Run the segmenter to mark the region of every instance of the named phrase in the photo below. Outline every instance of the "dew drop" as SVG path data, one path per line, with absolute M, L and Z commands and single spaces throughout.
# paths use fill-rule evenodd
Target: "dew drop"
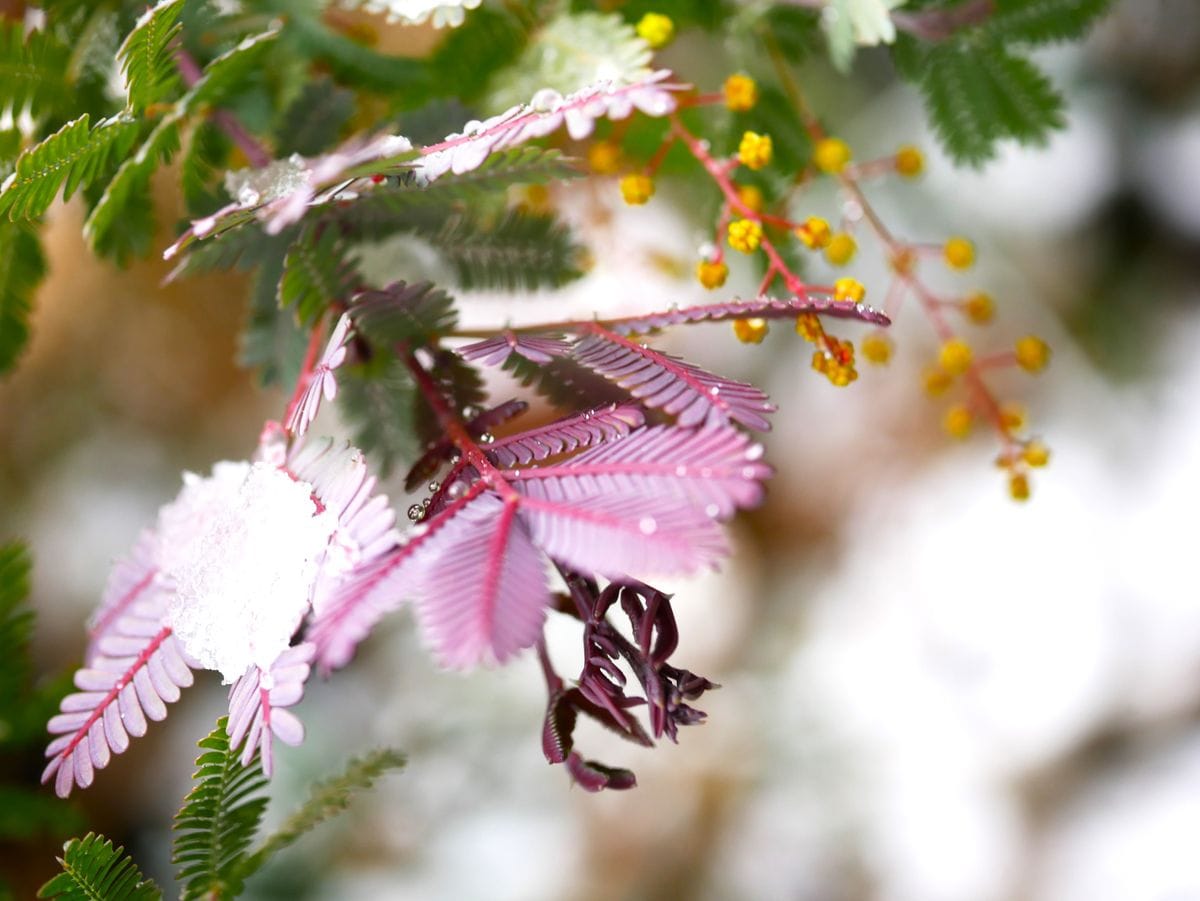
M 683 465 L 678 465 L 675 469 L 675 475 L 679 477 L 685 477 L 688 472 L 687 467 Z
M 427 509 L 431 502 L 431 498 L 427 497 L 421 502 L 421 506 L 423 509 Z
M 706 515 L 710 518 L 717 518 L 720 513 L 720 508 L 718 504 L 714 503 L 710 503 L 705 508 Z
M 493 443 L 495 439 L 493 435 L 487 432 L 480 435 L 478 440 L 480 444 L 489 445 Z
M 431 493 L 435 493 L 439 491 L 442 485 L 437 481 L 435 480 L 428 483 L 428 489 Z
M 745 460 L 752 461 L 762 458 L 764 451 L 764 445 L 756 443 L 750 446 L 745 453 Z
M 450 498 L 458 498 L 463 492 L 463 484 L 456 481 L 449 486 L 447 493 Z
M 741 474 L 743 478 L 749 480 L 755 478 L 755 469 L 752 467 L 745 467 L 741 470 Z
M 407 515 L 410 521 L 417 522 L 424 516 L 424 508 L 419 504 L 414 504 L 408 508 Z
M 652 535 L 657 529 L 657 522 L 653 517 L 645 516 L 639 520 L 638 526 L 643 535 Z

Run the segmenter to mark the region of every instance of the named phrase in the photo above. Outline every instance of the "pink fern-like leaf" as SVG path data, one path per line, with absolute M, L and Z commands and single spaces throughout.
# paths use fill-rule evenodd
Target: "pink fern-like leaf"
M 298 746 L 304 739 L 304 727 L 300 720 L 287 709 L 301 701 L 315 651 L 315 645 L 309 641 L 289 648 L 281 654 L 267 671 L 252 666 L 231 688 L 229 696 L 229 716 L 226 727 L 232 750 L 244 745 L 241 759 L 243 766 L 249 765 L 256 750 L 261 750 L 261 763 L 264 774 L 271 777 L 273 770 L 273 737 L 291 746 Z
M 503 662 L 520 650 L 533 644 L 539 638 L 550 596 L 543 559 L 518 513 L 516 496 L 503 500 L 494 494 L 484 494 L 453 513 L 453 517 L 419 553 L 423 559 L 416 608 L 424 632 L 443 666 L 464 669 L 481 662 Z
M 435 475 L 456 452 L 454 444 L 447 438 L 443 437 L 428 447 L 425 452 L 410 469 L 405 478 L 405 489 L 410 492 L 415 491 L 425 482 Z M 528 403 L 520 400 L 509 400 L 482 412 L 465 423 L 467 431 L 473 438 L 478 439 L 492 429 L 524 413 L 528 408 Z
M 621 441 L 599 445 L 556 465 L 505 473 L 518 490 L 541 497 L 560 497 L 568 500 L 595 495 L 620 497 L 634 509 L 639 499 L 658 497 L 681 499 L 712 519 L 728 519 L 736 509 L 756 506 L 763 496 L 762 482 L 773 473 L 770 466 L 762 462 L 763 447 L 741 432 L 729 426 L 711 426 L 695 430 L 660 426 L 640 429 Z
M 628 496 L 595 494 L 567 499 L 555 492 L 552 483 L 532 482 L 523 485 L 521 514 L 538 546 L 554 559 L 573 568 L 618 579 L 630 573 L 686 576 L 714 563 L 729 552 L 722 528 L 715 520 L 682 499 L 662 496 L 632 500 Z
M 765 415 L 775 409 L 761 390 L 749 384 L 721 377 L 671 355 L 636 342 L 600 325 L 590 324 L 586 329 L 586 337 L 575 346 L 572 353 L 576 361 L 619 385 L 648 406 L 675 415 L 680 426 L 691 427 L 707 423 L 736 422 L 761 432 L 771 429 Z
M 608 322 L 610 329 L 620 334 L 639 333 L 675 325 L 705 322 L 716 322 L 750 317 L 767 319 L 792 318 L 809 313 L 868 322 L 878 326 L 890 326 L 890 320 L 884 313 L 864 304 L 837 300 L 827 296 L 814 293 L 807 296 L 782 299 L 763 296 L 751 299 L 736 299 L 719 303 L 679 308 Z
M 442 527 L 453 521 L 454 515 L 483 492 L 485 484 L 477 482 L 445 509 L 445 514 L 414 528 L 407 536 L 407 541 L 368 563 L 358 566 L 327 601 L 315 609 L 305 637 L 316 645 L 315 661 L 324 674 L 345 665 L 352 657 L 358 645 L 384 616 L 398 608 L 402 602 L 415 594 L 418 577 L 429 558 L 418 553 L 439 534 Z
M 513 352 L 537 364 L 545 364 L 555 357 L 563 356 L 570 351 L 570 345 L 559 336 L 552 334 L 528 335 L 515 333 L 511 330 L 505 330 L 499 335 L 458 348 L 458 353 L 465 359 L 471 362 L 478 362 L 486 366 L 497 366 L 503 363 Z
M 140 598 L 129 605 L 97 641 L 96 653 L 88 666 L 76 672 L 74 682 L 79 691 L 62 699 L 59 714 L 49 720 L 48 731 L 55 736 L 45 751 L 50 759 L 42 775 L 43 784 L 53 778 L 57 795 L 67 797 L 75 783 L 84 789 L 93 781 L 94 771 L 106 767 L 114 754 L 120 754 L 128 747 L 130 738 L 145 735 L 147 722 L 165 719 L 168 705 L 179 699 L 181 689 L 192 685 L 193 675 L 185 656 L 170 629 L 162 624 L 163 613 L 161 597 Z
M 156 577 L 158 573 L 157 559 L 158 539 L 154 530 L 147 529 L 142 532 L 129 556 L 118 560 L 113 566 L 99 607 L 92 618 L 89 634 L 89 643 L 84 659 L 89 666 L 97 655 L 99 642 L 112 628 L 129 607 L 140 599 L 158 595 L 163 590 Z
M 584 413 L 498 440 L 485 451 L 490 459 L 499 466 L 525 465 L 552 456 L 623 438 L 645 422 L 645 416 L 636 406 L 614 405 Z
M 333 401 L 337 392 L 337 381 L 332 371 L 342 365 L 347 355 L 346 344 L 350 333 L 351 321 L 348 314 L 343 314 L 336 325 L 322 356 L 309 375 L 304 392 L 292 409 L 285 425 L 288 431 L 298 437 L 303 436 L 318 413 L 322 399 Z

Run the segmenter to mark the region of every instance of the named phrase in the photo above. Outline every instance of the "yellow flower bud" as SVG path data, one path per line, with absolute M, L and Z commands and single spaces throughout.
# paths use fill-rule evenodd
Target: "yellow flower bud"
M 1024 445 L 1021 454 L 1021 458 L 1028 466 L 1037 468 L 1047 465 L 1050 455 L 1050 449 L 1041 441 L 1037 439 L 1032 439 Z
M 808 249 L 820 249 L 829 245 L 832 234 L 828 221 L 820 217 L 809 217 L 806 221 L 795 229 L 795 235 Z
M 975 251 L 973 243 L 964 237 L 955 236 L 948 239 L 943 246 L 943 254 L 945 262 L 950 268 L 958 270 L 965 270 L 973 265 L 975 258 Z
M 619 183 L 621 193 L 626 203 L 632 205 L 643 205 L 654 195 L 654 183 L 650 177 L 642 174 L 631 174 L 623 177 Z
M 736 219 L 728 225 L 728 241 L 733 248 L 743 253 L 751 253 L 758 249 L 762 241 L 763 233 L 761 225 L 756 221 L 745 219 Z
M 797 317 L 796 328 L 796 332 L 805 340 L 811 343 L 818 341 L 823 334 L 823 329 L 817 316 L 812 313 L 804 313 Z
M 1000 407 L 999 413 L 1001 425 L 1009 432 L 1019 432 L 1025 427 L 1027 420 L 1027 412 L 1023 406 L 1014 402 L 1007 402 Z
M 977 292 L 967 297 L 963 302 L 963 309 L 968 319 L 974 323 L 982 325 L 991 321 L 994 315 L 995 306 L 993 298 L 985 292 Z
M 1012 499 L 1018 501 L 1024 501 L 1029 499 L 1030 495 L 1030 488 L 1028 478 L 1026 474 L 1022 472 L 1012 472 L 1009 477 L 1009 493 Z
M 760 344 L 768 332 L 768 325 L 766 320 L 761 318 L 748 318 L 733 320 L 733 330 L 739 341 L 743 343 Z
M 838 278 L 834 283 L 834 297 L 835 301 L 858 303 L 862 301 L 866 292 L 865 287 L 856 279 L 848 277 Z
M 602 175 L 614 175 L 619 171 L 621 158 L 620 148 L 613 142 L 605 140 L 597 140 L 590 145 L 587 152 L 587 158 L 589 166 L 593 172 Z
M 746 131 L 743 135 L 739 145 L 737 156 L 740 163 L 753 170 L 760 170 L 770 163 L 773 155 L 773 143 L 769 135 L 761 135 L 752 131 Z
M 825 251 L 825 256 L 828 262 L 836 266 L 843 266 L 852 259 L 857 249 L 857 245 L 853 236 L 844 232 L 840 232 L 831 236 Z
M 898 149 L 895 158 L 895 168 L 900 175 L 907 178 L 914 178 L 922 173 L 924 166 L 923 155 L 919 149 L 911 145 L 904 145 Z
M 944 343 L 939 352 L 939 364 L 946 373 L 953 376 L 960 375 L 967 371 L 973 360 L 973 353 L 969 344 L 960 338 L 953 338 Z
M 1017 362 L 1020 367 L 1031 373 L 1037 373 L 1044 369 L 1048 363 L 1050 354 L 1049 346 L 1041 339 L 1032 335 L 1021 337 L 1016 343 L 1015 352 Z
M 654 49 L 658 49 L 669 43 L 674 35 L 674 23 L 668 16 L 651 12 L 645 14 L 636 25 L 636 33 Z
M 939 396 L 945 393 L 952 385 L 952 378 L 942 368 L 935 366 L 930 366 L 923 373 L 923 387 L 926 393 L 933 397 Z
M 761 213 L 764 207 L 765 199 L 761 189 L 754 185 L 744 185 L 738 187 L 738 198 L 747 208 L 756 213 Z
M 713 290 L 724 285 L 728 275 L 728 267 L 724 262 L 703 260 L 697 264 L 696 274 L 699 281 L 706 289 Z
M 951 436 L 960 440 L 965 439 L 970 433 L 973 424 L 974 418 L 969 408 L 964 405 L 959 404 L 950 407 L 944 415 L 942 423 L 945 431 Z
M 758 100 L 758 90 L 756 82 L 751 77 L 741 74 L 733 74 L 726 79 L 723 86 L 726 107 L 735 112 L 744 112 L 753 108 Z
M 892 354 L 893 346 L 891 340 L 885 335 L 881 333 L 870 333 L 862 340 L 861 347 L 864 358 L 876 365 L 884 365 L 889 362 Z
M 830 174 L 837 174 L 843 171 L 852 158 L 852 152 L 848 145 L 840 139 L 830 137 L 818 141 L 814 149 L 813 162 L 820 171 Z

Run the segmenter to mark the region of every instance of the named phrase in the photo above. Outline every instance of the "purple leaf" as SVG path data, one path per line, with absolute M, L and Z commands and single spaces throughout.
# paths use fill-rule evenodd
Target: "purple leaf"
M 302 743 L 304 735 L 302 723 L 285 708 L 293 706 L 301 700 L 316 648 L 310 641 L 289 648 L 278 657 L 267 672 L 253 666 L 231 687 L 229 697 L 229 716 L 226 727 L 232 751 L 245 743 L 241 759 L 243 766 L 249 765 L 256 750 L 261 749 L 261 763 L 264 774 L 271 777 L 273 769 L 272 735 L 292 746 Z
M 161 597 L 137 600 L 124 609 L 99 638 L 89 667 L 76 672 L 75 685 L 81 691 L 68 695 L 60 704 L 61 713 L 49 720 L 48 731 L 55 736 L 45 752 L 50 759 L 41 777 L 43 784 L 54 777 L 56 794 L 66 798 L 75 784 L 85 789 L 94 779 L 94 771 L 106 767 L 113 754 L 120 754 L 129 746 L 129 736 L 139 737 L 145 733 L 148 719 L 158 721 L 167 715 L 166 704 L 179 699 L 180 689 L 192 685 L 193 675 L 171 630 L 161 626 L 163 601 Z
M 586 337 L 573 348 L 572 355 L 576 361 L 619 385 L 651 408 L 660 409 L 676 417 L 680 426 L 691 427 L 703 424 L 735 422 L 756 430 L 765 431 L 771 428 L 764 414 L 773 412 L 775 408 L 760 389 L 748 384 L 720 377 L 678 358 L 636 342 L 595 324 L 588 324 Z
M 695 430 L 662 426 L 639 429 L 621 441 L 599 445 L 559 464 L 505 473 L 518 490 L 538 496 L 570 499 L 585 495 L 621 496 L 634 512 L 643 498 L 674 498 L 689 502 L 710 518 L 727 519 L 736 509 L 756 506 L 763 497 L 762 481 L 770 476 L 773 470 L 761 461 L 762 447 L 740 431 L 726 426 L 712 426 Z
M 462 507 L 442 515 L 450 518 L 418 552 L 422 560 L 416 606 L 422 628 L 444 666 L 464 669 L 484 661 L 503 662 L 520 650 L 533 644 L 539 638 L 550 594 L 542 560 L 522 519 L 517 516 L 517 497 L 506 501 L 492 494 L 482 494 Z
M 559 336 L 551 334 L 531 335 L 521 335 L 506 329 L 502 334 L 459 348 L 457 352 L 466 360 L 481 363 L 486 366 L 496 366 L 502 364 L 512 353 L 516 353 L 537 364 L 547 364 L 552 358 L 562 356 L 569 352 L 571 346 Z
M 608 767 L 595 761 L 587 761 L 577 752 L 572 751 L 565 762 L 573 781 L 588 792 L 598 792 L 606 789 L 617 790 L 627 790 L 636 786 L 636 777 L 633 772 L 625 769 Z
M 795 297 L 784 299 L 762 296 L 752 299 L 737 299 L 715 304 L 695 306 L 636 316 L 609 322 L 609 329 L 620 334 L 641 333 L 674 325 L 709 321 L 714 322 L 751 317 L 764 319 L 793 318 L 808 313 L 857 320 L 881 326 L 890 325 L 890 319 L 882 312 L 865 305 L 847 301 L 838 301 L 826 296 L 812 294 L 804 298 Z
M 489 458 L 499 466 L 525 465 L 555 455 L 622 438 L 644 423 L 646 417 L 638 408 L 631 406 L 613 405 L 581 414 L 499 440 L 485 450 Z

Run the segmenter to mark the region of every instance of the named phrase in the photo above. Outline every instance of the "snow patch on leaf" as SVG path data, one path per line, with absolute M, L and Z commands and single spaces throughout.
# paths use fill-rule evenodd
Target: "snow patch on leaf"
M 226 684 L 242 676 L 251 665 L 267 671 L 287 646 L 308 608 L 320 561 L 337 526 L 336 516 L 326 511 L 316 513 L 311 486 L 268 464 L 227 464 L 246 473 L 236 486 L 232 484 L 233 469 L 224 468 L 210 480 L 193 481 L 184 494 L 205 500 L 219 494 L 223 501 L 200 518 L 192 541 L 170 548 L 174 559 L 169 569 L 176 588 L 168 603 L 167 621 L 188 654 L 203 667 L 220 671 Z M 181 520 L 196 521 L 183 498 L 172 505 Z

